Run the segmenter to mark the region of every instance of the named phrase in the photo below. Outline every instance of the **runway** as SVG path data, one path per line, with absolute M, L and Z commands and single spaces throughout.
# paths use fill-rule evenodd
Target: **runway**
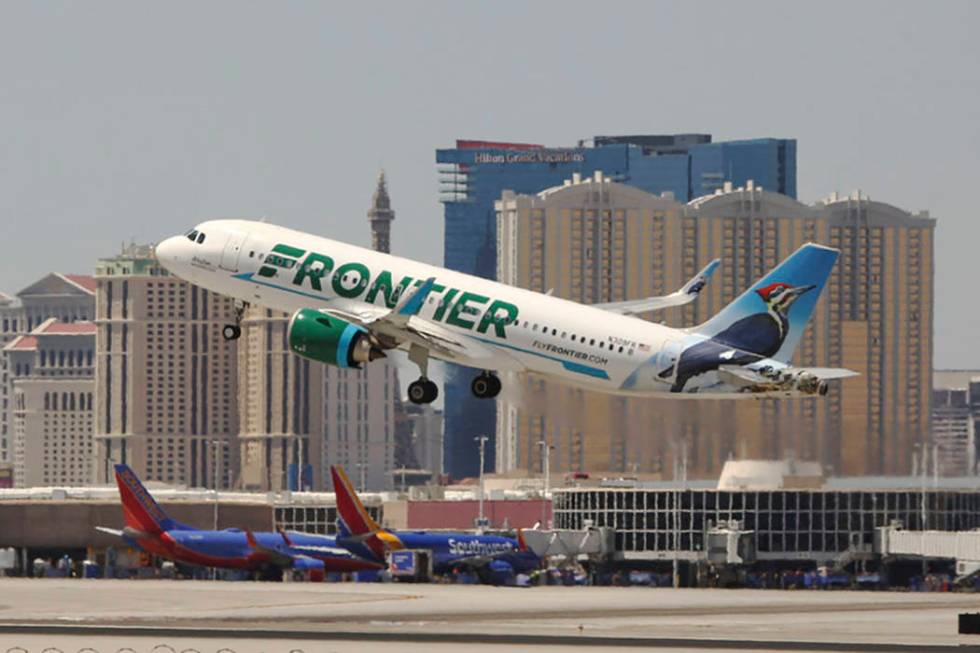
M 176 581 L 109 581 L 0 579 L 0 653 L 16 647 L 32 653 L 50 646 L 67 653 L 87 646 L 100 653 L 128 648 L 140 653 L 164 644 L 176 651 L 305 651 L 390 651 L 394 643 L 401 650 L 433 651 L 466 649 L 505 650 L 536 648 L 547 651 L 655 647 L 659 650 L 881 651 L 980 650 L 980 636 L 957 635 L 957 614 L 980 609 L 977 595 L 879 592 L 716 590 L 584 587 L 503 588 L 476 586 L 378 584 L 239 583 Z

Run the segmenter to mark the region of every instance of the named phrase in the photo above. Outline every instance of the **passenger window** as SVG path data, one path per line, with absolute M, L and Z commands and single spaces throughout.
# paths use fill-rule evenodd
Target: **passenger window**
M 567 334 L 567 332 L 563 331 L 561 335 L 561 338 L 566 338 Z
M 552 335 L 555 336 L 557 335 L 557 330 L 553 328 L 552 329 Z
M 254 250 L 249 252 L 249 258 L 254 258 L 255 254 Z
M 595 344 L 595 339 L 591 339 L 589 344 L 591 345 L 589 346 L 594 346 Z
M 618 351 L 618 353 L 623 353 L 624 349 L 624 347 L 623 346 L 619 346 Z
M 605 343 L 601 341 L 600 340 L 599 346 L 602 350 L 605 346 Z
M 538 329 L 538 325 L 536 324 L 534 324 L 531 330 L 536 332 Z

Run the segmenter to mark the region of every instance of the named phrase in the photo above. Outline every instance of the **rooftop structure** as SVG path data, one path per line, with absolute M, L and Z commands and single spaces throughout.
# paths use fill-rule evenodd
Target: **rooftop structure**
M 37 326 L 52 317 L 64 323 L 89 320 L 94 317 L 94 279 L 89 275 L 49 273 L 18 292 L 14 297 L 0 293 L 0 349 L 19 336 L 25 335 Z M 0 353 L 0 462 L 12 462 L 13 453 L 12 432 L 12 378 L 6 354 Z
M 390 227 L 396 213 L 392 210 L 388 192 L 385 172 L 382 168 L 378 175 L 377 185 L 372 198 L 371 207 L 367 214 L 371 226 L 372 238 L 372 249 L 381 252 L 390 253 Z

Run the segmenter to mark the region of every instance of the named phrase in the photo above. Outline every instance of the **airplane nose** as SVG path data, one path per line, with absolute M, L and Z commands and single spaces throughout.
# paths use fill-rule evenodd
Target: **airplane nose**
M 155 254 L 158 261 L 161 265 L 169 271 L 175 273 L 175 269 L 181 262 L 182 241 L 184 238 L 179 236 L 175 236 L 166 239 L 159 243 L 155 249 Z

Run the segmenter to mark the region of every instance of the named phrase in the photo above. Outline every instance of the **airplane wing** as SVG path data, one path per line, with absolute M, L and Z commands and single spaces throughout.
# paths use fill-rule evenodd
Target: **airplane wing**
M 278 567 L 285 568 L 306 570 L 313 569 L 324 569 L 323 561 L 301 554 L 293 553 L 260 544 L 250 530 L 246 530 L 246 536 L 249 547 L 264 559 Z
M 684 305 L 695 300 L 710 278 L 713 273 L 720 263 L 720 259 L 715 259 L 675 292 L 665 296 L 659 296 L 616 302 L 595 304 L 592 306 L 612 312 L 627 315 L 634 315 L 667 308 Z
M 481 361 L 494 361 L 499 369 L 501 359 L 509 360 L 514 371 L 522 371 L 524 366 L 498 348 L 488 346 L 475 338 L 452 332 L 435 322 L 422 318 L 419 314 L 433 288 L 435 277 L 430 277 L 412 291 L 403 293 L 393 309 L 373 307 L 355 312 L 328 307 L 321 311 L 365 328 L 385 346 L 391 348 L 405 345 L 420 347 L 441 358 L 452 361 L 465 360 L 472 364 Z

